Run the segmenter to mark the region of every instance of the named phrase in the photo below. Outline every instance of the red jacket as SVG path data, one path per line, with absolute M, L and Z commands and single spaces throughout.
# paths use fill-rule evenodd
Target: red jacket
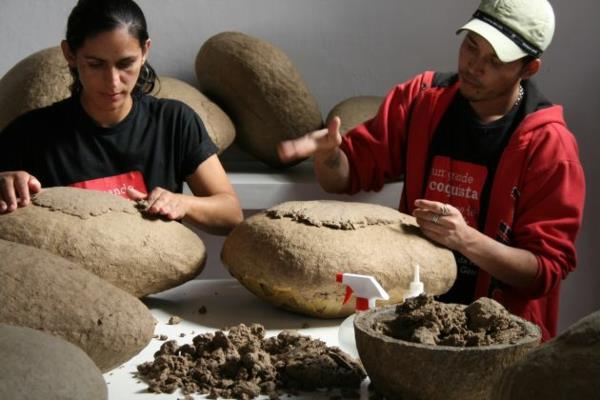
M 585 182 L 575 139 L 566 126 L 561 107 L 546 103 L 531 82 L 524 82 L 527 93 L 526 115 L 512 135 L 500 158 L 491 191 L 484 233 L 511 246 L 528 250 L 536 256 L 538 263 L 537 277 L 528 289 L 517 289 L 504 284 L 490 294 L 491 275 L 479 269 L 474 298 L 490 295 L 512 312 L 541 326 L 544 341 L 556 335 L 560 282 L 577 265 L 574 242 L 581 223 L 585 191 Z M 440 121 L 458 90 L 459 81 L 454 77 L 438 84 L 439 75 L 428 71 L 413 79 L 397 86 L 387 95 L 375 118 L 360 125 L 345 135 L 341 146 L 350 161 L 350 194 L 362 190 L 380 190 L 386 181 L 404 177 L 404 187 L 399 208 L 402 212 L 412 214 L 415 199 L 424 197 L 429 145 Z

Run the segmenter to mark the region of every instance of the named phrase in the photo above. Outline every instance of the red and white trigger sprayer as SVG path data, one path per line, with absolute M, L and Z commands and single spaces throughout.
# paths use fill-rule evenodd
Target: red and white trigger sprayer
M 377 299 L 389 300 L 389 295 L 377 281 L 373 276 L 344 273 L 338 273 L 336 276 L 336 281 L 347 286 L 343 304 L 347 304 L 353 293 L 356 298 L 356 302 L 355 311 L 362 311 L 375 308 Z M 340 348 L 355 358 L 358 358 L 358 353 L 356 348 L 356 344 L 354 332 L 354 318 L 355 314 L 352 314 L 343 321 L 339 329 L 338 336 Z
M 347 273 L 338 273 L 336 276 L 336 281 L 346 286 L 346 291 L 343 304 L 347 304 L 354 292 L 356 299 L 355 311 L 362 311 L 374 308 L 378 299 L 389 300 L 389 295 L 372 275 L 362 275 Z

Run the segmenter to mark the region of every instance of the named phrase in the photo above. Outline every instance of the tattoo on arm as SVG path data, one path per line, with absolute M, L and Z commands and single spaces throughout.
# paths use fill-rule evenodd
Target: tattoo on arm
M 324 163 L 328 168 L 333 169 L 337 169 L 340 165 L 340 154 L 339 150 L 326 159 Z

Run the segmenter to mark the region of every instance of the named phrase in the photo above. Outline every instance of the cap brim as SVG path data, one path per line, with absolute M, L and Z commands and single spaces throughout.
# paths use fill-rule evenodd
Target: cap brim
M 457 33 L 466 30 L 474 32 L 478 34 L 488 41 L 494 50 L 498 58 L 505 63 L 514 61 L 528 55 L 524 51 L 511 40 L 496 28 L 481 20 L 474 18 L 458 30 Z

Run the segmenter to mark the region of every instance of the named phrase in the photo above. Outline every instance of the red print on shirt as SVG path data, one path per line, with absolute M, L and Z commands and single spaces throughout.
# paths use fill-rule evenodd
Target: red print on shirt
M 90 180 L 76 183 L 70 185 L 68 186 L 79 188 L 95 190 L 108 192 L 129 199 L 127 193 L 127 189 L 134 189 L 143 193 L 147 193 L 147 191 L 142 174 L 138 171 L 133 171 L 131 172 L 125 173 L 118 175 Z
M 432 166 L 426 189 L 425 198 L 429 200 L 448 203 L 460 210 L 466 222 L 472 227 L 476 227 L 480 209 L 480 200 L 482 191 L 487 175 L 487 167 L 462 161 L 453 160 L 448 157 L 442 156 L 435 156 L 432 161 Z

